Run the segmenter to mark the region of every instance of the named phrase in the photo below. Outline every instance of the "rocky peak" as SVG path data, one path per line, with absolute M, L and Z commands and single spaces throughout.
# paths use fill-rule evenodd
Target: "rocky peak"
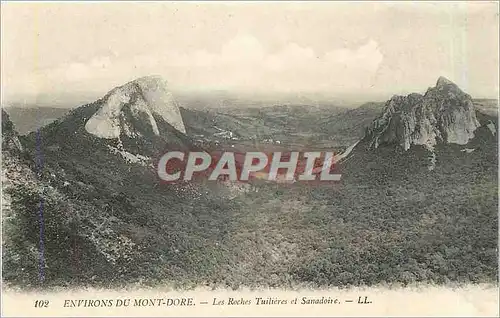
M 179 108 L 168 88 L 168 82 L 158 75 L 142 77 L 134 80 L 112 90 L 102 98 L 100 107 L 94 115 L 86 122 L 85 127 L 86 131 L 98 137 L 108 139 L 119 138 L 120 134 L 125 134 L 131 138 L 143 134 L 146 130 L 159 136 L 159 132 L 157 120 L 160 118 L 180 132 L 185 133 L 185 129 Z
M 436 88 L 440 89 L 441 88 L 448 87 L 446 86 L 451 85 L 457 87 L 455 84 L 446 78 L 442 76 L 440 76 L 437 81 L 436 84 Z
M 449 98 L 470 98 L 470 96 L 464 92 L 454 83 L 446 78 L 441 76 L 437 81 L 435 87 L 432 87 L 427 90 L 426 95 L 431 96 Z
M 407 96 L 393 96 L 386 104 L 383 112 L 366 130 L 365 138 L 370 141 L 371 147 L 376 148 L 382 144 L 400 144 L 406 151 L 412 145 L 423 145 L 431 148 L 439 142 L 465 144 L 474 136 L 474 132 L 480 125 L 476 117 L 471 97 L 465 93 L 455 84 L 444 77 L 440 77 L 437 81 L 435 87 L 430 87 L 424 95 L 414 93 Z

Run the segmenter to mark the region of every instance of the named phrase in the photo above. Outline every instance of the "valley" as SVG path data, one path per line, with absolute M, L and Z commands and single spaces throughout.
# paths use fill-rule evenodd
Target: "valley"
M 407 121 L 427 123 L 427 115 L 413 117 L 411 110 L 427 106 L 432 116 L 441 116 L 436 104 L 426 101 L 409 106 L 404 98 L 385 103 L 368 103 L 352 109 L 321 107 L 311 110 L 301 106 L 276 106 L 253 108 L 196 109 L 179 108 L 179 117 L 156 111 L 154 95 L 157 83 L 146 79 L 143 86 L 126 83 L 95 102 L 69 111 L 41 127 L 39 140 L 35 132 L 20 134 L 16 129 L 18 122 L 31 122 L 24 127 L 37 127 L 32 115 L 10 120 L 6 112 L 2 115 L 3 143 L 3 171 L 7 176 L 4 193 L 9 195 L 11 213 L 3 224 L 9 239 L 4 242 L 4 282 L 27 289 L 84 286 L 111 288 L 133 285 L 149 286 L 166 285 L 181 289 L 203 286 L 228 288 L 357 286 L 496 282 L 498 278 L 497 261 L 498 216 L 497 143 L 498 120 L 491 111 L 492 102 L 475 102 L 456 87 L 457 98 L 436 91 L 448 114 L 467 112 L 477 120 L 476 127 L 465 143 L 455 143 L 437 138 L 433 150 L 435 161 L 433 170 L 428 169 L 430 152 L 422 125 L 414 125 L 411 131 L 404 130 L 389 106 L 402 100 L 395 108 L 410 109 Z M 282 184 L 271 182 L 257 182 L 249 184 L 209 182 L 160 184 L 152 162 L 166 150 L 302 151 L 306 150 L 343 152 L 351 146 L 348 153 L 334 168 L 343 175 L 339 182 Z M 36 215 L 42 199 L 44 206 L 44 280 L 40 281 L 40 222 Z M 434 132 L 468 129 L 468 124 L 442 127 L 433 124 L 427 128 Z M 111 105 L 117 109 L 115 117 L 96 116 Z M 100 120 L 111 127 L 114 135 L 102 134 Z M 147 163 L 127 161 L 124 154 L 139 156 Z M 164 98 L 164 106 L 176 113 L 175 103 Z M 89 118 L 97 119 L 89 129 Z M 170 94 L 161 88 L 161 94 Z

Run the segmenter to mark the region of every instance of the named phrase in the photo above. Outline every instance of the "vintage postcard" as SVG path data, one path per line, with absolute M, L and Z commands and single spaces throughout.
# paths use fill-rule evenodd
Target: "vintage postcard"
M 1 211 L 2 317 L 280 317 L 499 316 L 498 257 L 498 169 L 499 3 L 491 1 L 433 2 L 322 1 L 268 2 L 119 2 L 1 2 L 1 61 L 2 149 Z

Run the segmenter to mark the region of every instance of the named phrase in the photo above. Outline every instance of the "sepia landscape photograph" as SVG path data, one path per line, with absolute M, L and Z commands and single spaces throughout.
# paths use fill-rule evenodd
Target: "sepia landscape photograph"
M 498 2 L 197 2 L 1 2 L 2 206 L 2 288 L 33 292 L 93 288 L 113 290 L 166 286 L 182 292 L 197 289 L 237 291 L 244 289 L 308 290 L 422 286 L 491 286 L 498 291 L 498 119 L 499 19 Z M 315 182 L 273 179 L 266 172 L 249 181 L 203 178 L 164 183 L 159 176 L 162 155 L 171 151 L 243 154 L 251 153 L 330 152 L 338 180 Z

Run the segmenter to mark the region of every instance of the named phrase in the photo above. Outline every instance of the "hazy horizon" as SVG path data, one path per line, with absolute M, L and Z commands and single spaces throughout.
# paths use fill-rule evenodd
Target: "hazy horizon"
M 449 78 L 474 98 L 498 98 L 498 4 L 490 2 L 402 3 L 337 2 L 287 3 L 237 2 L 139 3 L 135 2 L 115 3 L 8 3 L 2 2 L 2 104 L 11 103 L 69 105 L 93 101 L 115 87 L 142 76 L 160 74 L 168 81 L 173 92 L 179 94 L 225 94 L 247 98 L 289 98 L 356 103 L 385 100 L 391 96 L 425 92 L 441 75 Z
M 207 102 L 206 107 L 211 109 L 216 104 L 220 107 L 232 107 L 221 105 L 231 101 L 235 102 L 235 106 L 239 105 L 246 102 L 249 107 L 256 107 L 257 104 L 261 103 L 271 107 L 277 104 L 290 105 L 294 104 L 299 105 L 322 106 L 330 105 L 336 107 L 354 108 L 370 102 L 384 102 L 396 95 L 406 95 L 404 94 L 388 94 L 370 95 L 344 94 L 330 95 L 327 93 L 305 93 L 297 92 L 293 93 L 259 92 L 249 92 L 218 90 L 204 91 L 206 90 L 177 90 L 173 89 L 172 92 L 178 103 L 183 107 L 192 107 L 189 102 L 195 100 L 202 100 Z M 115 87 L 108 87 L 101 92 L 90 92 L 86 93 L 80 92 L 79 94 L 67 93 L 47 95 L 41 94 L 32 99 L 21 96 L 15 97 L 9 100 L 2 100 L 2 108 L 17 107 L 76 108 L 98 100 Z M 426 90 L 435 84 L 432 84 L 409 93 L 417 93 L 424 94 Z M 498 97 L 492 97 L 472 96 L 473 99 L 481 99 L 498 100 Z
M 254 105 L 257 103 L 265 103 L 269 106 L 273 106 L 277 103 L 286 104 L 292 104 L 323 105 L 328 104 L 338 107 L 356 107 L 367 102 L 377 102 L 384 101 L 391 96 L 371 96 L 371 98 L 364 96 L 343 95 L 331 96 L 321 94 L 301 93 L 258 93 L 220 90 L 206 91 L 184 90 L 172 90 L 175 99 L 182 104 L 186 101 L 202 100 L 207 102 L 207 107 L 212 107 L 215 103 L 222 107 L 221 102 L 225 104 L 229 101 L 233 101 L 237 104 L 246 102 L 253 103 L 248 105 Z M 101 93 L 61 94 L 51 95 L 45 96 L 42 94 L 33 99 L 20 97 L 2 101 L 2 107 L 43 107 L 66 108 L 75 108 L 95 101 L 101 98 L 114 87 L 110 87 L 107 91 Z M 183 106 L 191 106 L 189 105 L 180 105 Z

